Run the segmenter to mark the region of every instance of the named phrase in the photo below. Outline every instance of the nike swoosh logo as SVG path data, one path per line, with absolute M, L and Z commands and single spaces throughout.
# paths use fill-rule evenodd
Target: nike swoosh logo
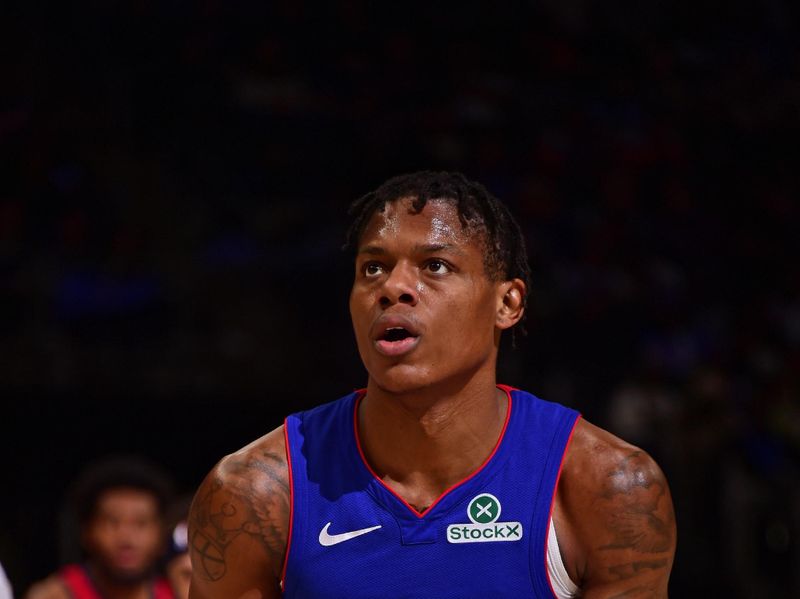
M 378 525 L 362 529 L 336 534 L 330 534 L 327 532 L 332 522 L 328 522 L 319 533 L 319 543 L 323 546 L 332 546 L 351 539 L 368 533 L 381 528 L 382 526 Z

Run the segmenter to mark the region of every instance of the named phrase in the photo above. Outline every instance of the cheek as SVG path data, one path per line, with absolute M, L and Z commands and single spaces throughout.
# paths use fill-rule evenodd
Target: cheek
M 108 546 L 113 542 L 114 534 L 112 527 L 108 526 L 98 525 L 91 529 L 86 536 L 86 541 L 89 546 L 102 548 Z
M 147 532 L 146 539 L 149 545 L 151 545 L 156 548 L 159 548 L 161 544 L 162 536 L 160 527 L 154 526 Z
M 464 344 L 480 344 L 489 339 L 494 339 L 495 313 L 493 298 L 484 293 L 480 293 L 465 291 L 462 295 L 450 298 L 443 305 L 445 313 L 451 317 L 447 319 L 450 336 L 462 339 Z
M 162 540 L 161 532 L 159 526 L 147 526 L 137 531 L 135 536 L 136 542 L 142 549 L 152 552 L 160 549 Z
M 361 315 L 361 311 L 358 306 L 358 298 L 351 294 L 349 305 L 349 309 L 351 321 L 353 326 L 354 330 L 358 333 L 360 329 Z
M 365 290 L 356 290 L 351 293 L 349 301 L 349 308 L 351 320 L 357 332 L 369 327 L 369 319 L 370 307 L 374 305 L 374 300 L 372 292 Z

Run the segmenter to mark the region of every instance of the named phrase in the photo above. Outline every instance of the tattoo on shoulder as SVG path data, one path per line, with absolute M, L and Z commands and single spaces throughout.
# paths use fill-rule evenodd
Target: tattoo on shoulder
M 636 576 L 646 570 L 657 570 L 666 567 L 669 562 L 665 557 L 661 559 L 647 560 L 637 561 L 625 564 L 616 565 L 609 568 L 609 572 L 617 579 L 621 581 L 629 579 Z
M 608 503 L 609 516 L 607 522 L 610 541 L 599 548 L 603 550 L 630 549 L 642 554 L 655 554 L 669 552 L 673 545 L 674 518 L 668 488 L 663 476 L 645 452 L 635 451 L 623 458 L 607 475 L 600 497 Z M 667 567 L 669 559 L 650 559 L 612 568 L 612 573 L 621 579 L 636 575 L 644 569 L 655 569 Z
M 258 540 L 275 564 L 282 563 L 287 538 L 285 526 L 289 519 L 290 501 L 287 466 L 282 457 L 266 451 L 256 456 L 232 457 L 226 465 L 225 484 L 218 474 L 204 485 L 194 502 L 191 519 L 192 534 L 190 544 L 194 566 L 199 576 L 210 581 L 218 581 L 227 574 L 226 552 L 231 543 L 243 534 Z

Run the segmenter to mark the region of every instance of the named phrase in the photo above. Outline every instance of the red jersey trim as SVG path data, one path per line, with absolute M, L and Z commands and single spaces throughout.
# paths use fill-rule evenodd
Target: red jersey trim
M 573 425 L 563 452 L 552 496 L 548 520 L 548 530 L 545 535 L 544 548 L 544 569 L 549 587 L 554 598 L 557 596 L 554 589 L 547 564 L 547 556 L 549 528 L 552 517 L 555 500 L 558 492 L 558 487 L 565 460 L 571 444 L 578 423 L 582 417 L 579 413 Z
M 59 577 L 61 582 L 67 591 L 70 597 L 74 599 L 102 599 L 101 593 L 97 589 L 83 565 L 74 564 L 70 564 L 59 570 Z M 152 580 L 151 593 L 152 599 L 174 599 L 173 591 L 165 579 L 158 577 Z
M 279 584 L 282 592 L 284 591 L 285 581 L 291 545 L 293 529 L 294 511 L 294 504 L 295 502 L 292 463 L 288 433 L 287 417 L 284 421 L 284 439 L 287 462 L 289 479 L 290 502 L 289 527 L 287 537 L 286 549 Z
M 375 480 L 393 495 L 417 517 L 422 518 L 426 515 L 446 496 L 453 490 L 469 481 L 482 471 L 491 461 L 502 443 L 509 423 L 512 410 L 512 399 L 511 392 L 514 388 L 504 385 L 497 385 L 497 387 L 506 393 L 508 401 L 506 417 L 499 437 L 491 453 L 478 468 L 466 477 L 450 486 L 423 512 L 418 511 L 401 497 L 378 476 L 366 460 L 362 447 L 358 431 L 358 407 L 366 393 L 366 389 L 358 389 L 358 395 L 354 403 L 354 435 L 359 454 L 363 463 Z
M 69 595 L 75 599 L 101 599 L 99 594 L 82 566 L 75 564 L 70 564 L 61 569 L 59 576 L 62 582 L 69 592 Z

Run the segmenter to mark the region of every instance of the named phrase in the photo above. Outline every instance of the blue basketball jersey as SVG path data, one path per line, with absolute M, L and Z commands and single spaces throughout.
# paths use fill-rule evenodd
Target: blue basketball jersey
M 362 454 L 356 428 L 356 410 L 363 391 L 287 418 L 285 424 L 292 492 L 292 514 L 283 585 L 285 598 L 423 598 L 427 599 L 525 597 L 554 599 L 546 567 L 546 543 L 552 504 L 563 458 L 579 415 L 575 411 L 512 388 L 501 386 L 510 399 L 504 430 L 490 458 L 469 477 L 449 489 L 421 515 L 375 476 Z

